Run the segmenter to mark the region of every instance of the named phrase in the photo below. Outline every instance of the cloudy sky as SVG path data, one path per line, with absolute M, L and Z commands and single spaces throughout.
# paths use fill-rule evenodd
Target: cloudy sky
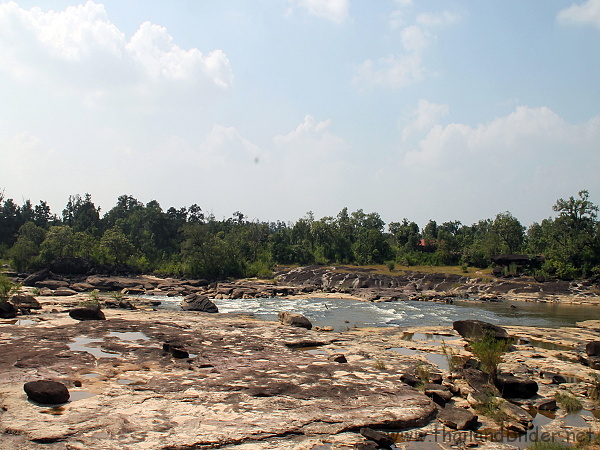
M 240 210 L 252 220 L 296 220 L 312 210 L 317 218 L 336 215 L 343 207 L 379 212 L 386 222 L 407 218 L 423 225 L 429 220 L 459 220 L 466 224 L 509 210 L 526 225 L 553 215 L 551 207 L 557 199 L 588 189 L 595 204 L 600 202 L 600 0 L 514 0 L 492 1 L 414 0 L 112 0 L 101 1 L 27 0 L 0 2 L 0 189 L 21 204 L 24 199 L 45 200 L 59 214 L 70 195 L 89 193 L 105 213 L 122 193 L 146 203 L 156 198 L 164 209 L 196 203 L 220 219 Z

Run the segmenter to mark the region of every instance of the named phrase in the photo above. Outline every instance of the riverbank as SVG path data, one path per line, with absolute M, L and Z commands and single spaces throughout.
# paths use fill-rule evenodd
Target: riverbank
M 289 327 L 276 322 L 260 321 L 247 314 L 214 314 L 155 309 L 154 304 L 125 296 L 122 300 L 131 302 L 136 309 L 106 308 L 113 299 L 108 293 L 99 295 L 106 320 L 78 322 L 68 312 L 82 301 L 89 301 L 89 294 L 82 293 L 71 296 L 37 296 L 41 309 L 9 321 L 0 321 L 0 340 L 3 350 L 0 360 L 0 449 L 174 449 L 195 448 L 266 449 L 347 449 L 367 441 L 359 432 L 364 426 L 379 429 L 398 439 L 396 447 L 411 450 L 423 448 L 416 438 L 451 437 L 442 445 L 462 445 L 456 430 L 440 422 L 444 410 L 462 409 L 476 416 L 478 425 L 471 430 L 468 445 L 485 449 L 514 448 L 507 434 L 502 442 L 491 442 L 483 431 L 502 433 L 502 427 L 474 410 L 470 400 L 473 390 L 460 373 L 452 370 L 447 355 L 471 358 L 466 342 L 449 324 L 442 326 L 363 327 L 336 332 Z M 580 362 L 581 347 L 597 339 L 600 321 L 592 321 L 575 326 L 555 328 L 520 326 L 504 327 L 518 341 L 503 358 L 500 370 L 535 382 L 539 388 L 533 398 L 516 400 L 526 414 L 536 414 L 539 401 L 552 401 L 556 393 L 569 392 L 583 402 L 584 411 L 577 420 L 558 405 L 550 420 L 543 423 L 544 430 L 563 437 L 566 432 L 600 431 L 600 424 L 595 415 L 600 406 L 588 396 L 600 372 Z M 72 394 L 71 402 L 54 407 L 30 403 L 22 389 L 25 382 L 48 378 L 64 383 Z M 426 390 L 410 387 L 411 379 L 425 374 L 438 388 Z M 164 348 L 179 348 L 189 353 L 180 359 Z M 442 407 L 432 392 L 446 396 Z M 517 422 L 508 422 L 515 429 L 528 430 Z M 542 426 L 529 415 L 532 426 Z
M 442 273 L 425 273 L 404 271 L 398 275 L 384 275 L 359 267 L 309 266 L 281 269 L 272 280 L 249 279 L 215 282 L 200 280 L 165 278 L 147 275 L 137 276 L 103 276 L 97 275 L 79 276 L 57 275 L 45 270 L 19 279 L 25 286 L 35 288 L 40 296 L 60 295 L 65 296 L 96 290 L 103 292 L 119 292 L 126 295 L 167 296 L 183 296 L 191 294 L 204 295 L 211 299 L 240 299 L 274 297 L 297 298 L 315 297 L 324 298 L 344 298 L 370 302 L 385 302 L 403 300 L 452 302 L 457 299 L 472 301 L 493 301 L 506 300 L 526 302 L 536 302 L 565 303 L 596 306 L 600 305 L 600 287 L 597 282 L 586 280 L 571 281 L 553 280 L 539 282 L 529 277 L 508 278 L 474 277 Z

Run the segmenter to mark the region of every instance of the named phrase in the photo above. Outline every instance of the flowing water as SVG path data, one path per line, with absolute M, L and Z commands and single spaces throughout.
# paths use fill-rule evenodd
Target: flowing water
M 346 299 L 324 298 L 286 299 L 282 298 L 260 298 L 256 299 L 229 299 L 213 300 L 221 313 L 249 313 L 262 320 L 277 321 L 277 312 L 288 311 L 304 314 L 316 326 L 332 326 L 337 332 L 355 327 L 424 326 L 449 326 L 454 320 L 475 319 L 501 325 L 524 325 L 545 327 L 573 326 L 578 321 L 593 319 L 600 319 L 600 309 L 592 306 L 546 303 L 520 302 L 500 302 L 486 303 L 458 301 L 452 304 L 433 302 L 408 301 L 373 303 Z M 180 310 L 181 297 L 161 298 L 160 309 Z

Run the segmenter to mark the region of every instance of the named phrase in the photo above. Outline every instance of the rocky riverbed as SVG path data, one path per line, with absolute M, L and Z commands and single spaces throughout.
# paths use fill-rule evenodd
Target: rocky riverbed
M 540 404 L 553 401 L 556 392 L 570 393 L 580 399 L 589 413 L 575 423 L 559 405 L 544 429 L 556 436 L 570 437 L 568 433 L 600 432 L 600 424 L 593 414 L 599 406 L 587 396 L 599 371 L 589 367 L 583 345 L 599 338 L 600 323 L 592 320 L 577 327 L 553 329 L 507 326 L 506 331 L 518 341 L 504 357 L 500 370 L 537 384 L 537 392 L 530 398 L 513 399 L 516 405 L 502 426 L 474 409 L 478 385 L 458 370 L 451 371 L 445 353 L 468 360 L 467 342 L 452 327 L 364 328 L 338 333 L 287 326 L 280 323 L 258 321 L 250 316 L 153 310 L 151 304 L 130 301 L 136 309 L 104 309 L 105 320 L 76 321 L 68 314 L 75 305 L 90 298 L 85 293 L 72 296 L 37 296 L 41 309 L 0 323 L 0 425 L 1 449 L 80 449 L 297 448 L 310 449 L 377 448 L 377 444 L 360 433 L 365 427 L 380 430 L 397 440 L 398 448 L 429 448 L 430 443 L 414 441 L 434 437 L 443 445 L 474 446 L 498 448 L 515 445 L 506 436 L 526 436 Z M 58 405 L 40 405 L 28 399 L 22 386 L 34 380 L 57 380 L 69 388 L 71 401 Z M 469 414 L 465 425 L 456 425 L 456 412 Z M 109 295 L 103 295 L 100 303 L 115 301 Z M 501 442 L 489 441 L 495 432 Z

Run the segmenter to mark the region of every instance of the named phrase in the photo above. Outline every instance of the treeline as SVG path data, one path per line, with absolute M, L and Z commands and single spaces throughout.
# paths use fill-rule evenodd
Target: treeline
M 387 264 L 391 268 L 395 265 L 454 265 L 488 267 L 494 255 L 515 253 L 544 256 L 546 261 L 537 271 L 567 279 L 600 274 L 600 235 L 597 217 L 598 207 L 589 200 L 589 193 L 583 189 L 577 196 L 558 200 L 553 208 L 556 215 L 526 228 L 509 212 L 500 213 L 493 219 L 486 219 L 466 226 L 457 221 L 437 223 L 431 219 L 423 229 L 408 219 L 386 225 L 378 213 L 350 212 L 345 207 L 336 216 L 315 219 L 311 212 L 294 223 L 250 221 L 242 212 L 236 212 L 228 219 L 218 220 L 195 204 L 189 207 L 164 209 L 154 200 L 146 204 L 128 195 L 119 196 L 115 206 L 102 216 L 89 194 L 70 196 L 61 216 L 53 214 L 44 200 L 34 206 L 28 199 L 20 206 L 0 193 L 0 258 L 8 259 L 18 271 L 31 271 L 45 266 L 62 257 L 81 257 L 101 267 L 117 267 L 138 271 L 213 279 L 230 277 L 271 276 L 273 267 L 279 264 Z

